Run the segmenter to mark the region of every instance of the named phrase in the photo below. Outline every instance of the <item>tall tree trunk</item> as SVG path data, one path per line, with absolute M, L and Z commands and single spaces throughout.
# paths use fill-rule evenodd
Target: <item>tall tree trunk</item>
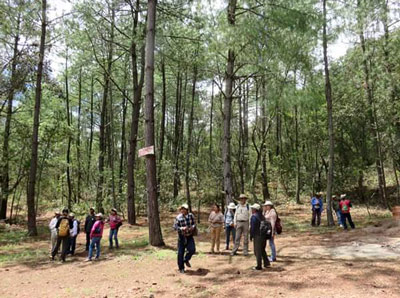
M 229 49 L 227 57 L 228 57 L 227 62 L 225 82 L 225 93 L 223 113 L 224 130 L 222 152 L 223 167 L 224 189 L 226 205 L 233 201 L 233 185 L 232 180 L 231 157 L 231 117 L 232 113 L 233 91 L 234 73 L 235 53 L 233 49 Z M 228 21 L 230 26 L 235 26 L 236 0 L 229 0 L 227 11 L 227 15 Z
M 379 131 L 379 127 L 374 99 L 371 85 L 372 83 L 370 79 L 370 70 L 368 66 L 368 56 L 366 48 L 364 33 L 364 19 L 362 15 L 362 9 L 363 11 L 361 0 L 357 0 L 358 18 L 358 27 L 362 53 L 364 77 L 365 82 L 364 86 L 366 90 L 366 96 L 367 102 L 369 106 L 368 111 L 368 117 L 369 119 L 371 132 L 373 136 L 375 153 L 375 162 L 378 179 L 380 198 L 383 204 L 388 208 L 390 208 L 389 204 L 387 200 L 386 187 L 386 183 L 384 167 L 382 154 L 381 143 L 381 136 Z
M 180 121 L 181 112 L 182 86 L 182 81 L 181 74 L 178 70 L 177 81 L 176 95 L 175 116 L 174 138 L 173 147 L 174 169 L 173 192 L 174 199 L 178 196 L 179 190 L 179 149 L 180 131 L 181 119 Z
M 40 114 L 40 110 L 42 91 L 42 81 L 45 50 L 47 19 L 46 14 L 47 4 L 47 0 L 42 0 L 41 11 L 41 34 L 39 52 L 39 56 L 37 68 L 37 72 L 35 94 L 35 103 L 33 125 L 32 142 L 32 146 L 30 162 L 30 168 L 27 191 L 28 224 L 27 222 L 28 234 L 31 236 L 37 236 L 35 205 L 35 190 L 38 156 L 38 142 L 40 120 L 39 122 Z
M 333 181 L 334 177 L 334 138 L 333 115 L 332 106 L 333 108 L 332 98 L 332 94 L 330 78 L 329 73 L 329 66 L 327 50 L 328 46 L 327 27 L 327 15 L 326 4 L 327 0 L 323 0 L 323 50 L 324 62 L 325 84 L 325 94 L 327 105 L 328 124 L 329 144 L 329 165 L 327 181 L 327 191 L 326 195 L 327 207 L 327 214 L 328 226 L 334 226 L 334 221 L 332 213 L 332 207 L 331 202 Z
M 71 130 L 71 118 L 70 105 L 69 92 L 68 69 L 68 47 L 66 51 L 65 68 L 65 85 L 66 103 L 66 107 L 67 125 L 69 129 L 68 136 L 67 146 L 66 159 L 66 172 L 67 180 L 68 194 L 67 201 L 68 209 L 72 210 L 71 209 L 72 205 L 72 191 L 71 170 L 71 166 L 70 168 L 71 160 L 70 156 L 71 152 L 71 145 L 72 141 Z
M 5 123 L 3 142 L 2 169 L 1 167 L 2 172 L 0 176 L 1 177 L 0 210 L 0 219 L 6 219 L 7 213 L 7 205 L 9 193 L 10 192 L 9 185 L 10 180 L 9 175 L 9 143 L 11 132 L 11 125 L 13 109 L 13 100 L 16 88 L 16 75 L 16 69 L 18 62 L 18 44 L 20 37 L 20 33 L 21 15 L 22 14 L 18 13 L 16 30 L 14 40 L 13 55 L 11 68 L 10 89 L 8 93 L 7 102 L 7 111 Z
M 91 169 L 92 149 L 93 145 L 94 125 L 94 80 L 93 75 L 91 79 L 90 96 L 90 131 L 88 149 L 88 154 L 87 175 L 87 185 L 89 185 L 91 176 Z
M 212 85 L 211 103 L 210 112 L 210 118 L 209 137 L 209 157 L 210 165 L 212 165 L 214 159 L 212 155 L 213 143 L 213 121 L 214 103 L 214 80 L 213 78 Z
M 196 91 L 197 72 L 197 68 L 198 67 L 194 66 L 193 76 L 192 89 L 192 94 L 191 107 L 189 119 L 188 130 L 188 139 L 186 155 L 186 171 L 185 176 L 186 192 L 187 202 L 189 206 L 189 211 L 192 212 L 192 208 L 190 192 L 190 159 L 191 155 L 192 139 L 193 126 L 194 110 L 194 106 Z
M 238 90 L 238 99 L 239 115 L 238 119 L 239 131 L 239 136 L 238 157 L 239 176 L 240 180 L 240 193 L 244 193 L 245 189 L 244 165 L 245 161 L 244 160 L 244 133 L 243 112 L 243 102 L 245 99 L 244 93 L 242 91 L 242 84 L 239 80 L 238 85 L 239 83 Z
M 154 54 L 155 46 L 156 10 L 157 0 L 148 0 L 147 28 L 146 45 L 146 65 L 145 69 L 146 75 L 145 81 L 146 85 L 145 124 L 145 146 L 154 146 L 155 142 L 154 135 Z M 154 154 L 146 156 L 146 180 L 148 205 L 149 239 L 151 246 L 160 246 L 164 245 L 160 223 L 158 202 L 157 193 L 156 159 Z
M 110 86 L 112 67 L 113 60 L 114 20 L 115 12 L 114 3 L 111 3 L 111 8 L 112 20 L 110 26 L 110 41 L 108 42 L 107 67 L 104 73 L 104 85 L 102 102 L 101 109 L 100 119 L 99 140 L 99 153 L 98 164 L 99 178 L 96 199 L 96 207 L 99 211 L 103 209 L 103 199 L 105 194 L 104 177 L 105 160 L 107 152 L 107 133 L 106 129 L 108 109 L 108 98 L 110 90 Z
M 267 118 L 266 103 L 266 91 L 265 82 L 263 79 L 262 86 L 262 92 L 263 92 L 261 108 L 262 120 L 262 144 L 260 150 L 261 154 L 262 174 L 262 188 L 263 196 L 264 200 L 269 200 L 270 198 L 270 194 L 268 184 L 268 180 L 267 157 L 267 149 L 265 143 L 266 138 L 268 133 L 266 123 Z
M 299 130 L 298 107 L 296 104 L 294 108 L 295 116 L 294 114 L 295 120 L 295 144 L 296 164 L 296 203 L 299 204 L 301 203 L 300 198 L 301 183 L 300 170 L 300 162 L 299 143 Z
M 128 191 L 127 205 L 128 209 L 128 222 L 131 224 L 136 224 L 135 187 L 135 179 L 134 172 L 136 160 L 137 136 L 138 132 L 140 112 L 142 92 L 144 82 L 145 68 L 145 50 L 143 45 L 141 48 L 141 63 L 140 78 L 139 80 L 136 48 L 137 48 L 135 38 L 131 42 L 130 54 L 131 56 L 132 78 L 134 88 L 131 126 L 130 133 L 128 158 L 127 167 Z M 134 14 L 134 34 L 136 37 L 136 32 L 138 24 L 139 12 L 139 1 L 136 1 L 137 5 Z
M 81 120 L 82 98 L 82 68 L 81 66 L 79 70 L 78 87 L 78 103 L 77 124 L 77 137 L 76 141 L 77 163 L 77 201 L 79 204 L 81 197 L 81 183 L 82 177 L 81 156 Z
M 160 137 L 159 144 L 160 142 L 159 155 L 158 185 L 160 185 L 161 181 L 161 176 L 162 162 L 164 150 L 165 131 L 166 113 L 166 103 L 167 99 L 166 88 L 166 78 L 165 63 L 165 59 L 163 55 L 161 62 L 162 84 L 162 95 L 161 114 L 160 133 Z

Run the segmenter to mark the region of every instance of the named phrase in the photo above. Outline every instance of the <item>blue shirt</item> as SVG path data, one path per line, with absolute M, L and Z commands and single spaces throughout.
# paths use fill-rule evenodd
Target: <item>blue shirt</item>
M 311 200 L 312 210 L 318 210 L 316 211 L 322 212 L 323 210 L 323 205 L 322 198 L 313 197 Z M 319 209 L 318 207 L 319 205 Z
M 234 223 L 234 214 L 231 210 L 227 210 L 225 213 L 225 225 L 228 226 L 229 226 Z

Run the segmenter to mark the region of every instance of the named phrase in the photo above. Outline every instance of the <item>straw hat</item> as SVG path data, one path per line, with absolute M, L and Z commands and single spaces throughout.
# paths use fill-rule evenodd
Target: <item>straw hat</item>
M 231 202 L 228 206 L 228 209 L 236 209 L 236 207 L 235 203 Z
M 247 201 L 248 197 L 244 194 L 240 194 L 239 196 L 239 200 L 244 199 L 246 199 Z
M 251 206 L 249 207 L 256 210 L 258 210 L 262 207 L 258 204 L 256 203 Z
M 262 205 L 265 206 L 273 206 L 273 203 L 271 201 L 267 201 Z
M 56 215 L 60 215 L 61 214 L 59 210 L 55 210 L 54 213 Z
M 70 213 L 69 216 L 71 217 L 75 217 L 75 214 L 74 213 Z

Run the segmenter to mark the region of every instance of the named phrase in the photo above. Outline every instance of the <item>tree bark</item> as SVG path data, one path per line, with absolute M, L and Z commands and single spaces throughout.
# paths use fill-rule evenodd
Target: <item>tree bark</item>
M 332 213 L 332 207 L 331 202 L 333 181 L 334 177 L 334 138 L 333 115 L 333 111 L 332 94 L 330 78 L 329 73 L 329 66 L 327 50 L 328 46 L 327 27 L 327 13 L 326 4 L 327 0 L 323 0 L 323 50 L 324 62 L 325 84 L 325 94 L 327 105 L 328 124 L 329 144 L 329 167 L 328 172 L 326 200 L 327 202 L 327 214 L 328 226 L 334 226 L 334 221 Z
M 7 111 L 5 123 L 3 142 L 2 169 L 1 179 L 0 214 L 0 219 L 6 219 L 7 213 L 7 207 L 8 197 L 10 192 L 9 185 L 10 181 L 9 172 L 9 162 L 10 158 L 9 153 L 9 143 L 11 132 L 11 125 L 13 110 L 13 102 L 14 96 L 16 89 L 16 75 L 16 69 L 18 62 L 18 44 L 20 37 L 20 33 L 21 15 L 22 14 L 18 13 L 16 30 L 14 40 L 13 55 L 11 68 L 10 81 L 10 89 L 8 93 L 7 102 Z
M 94 125 L 94 80 L 93 75 L 91 79 L 90 96 L 90 131 L 88 149 L 88 155 L 87 176 L 87 185 L 89 186 L 91 175 L 91 169 L 92 149 L 93 145 Z
M 192 212 L 192 208 L 190 192 L 190 159 L 191 155 L 192 139 L 193 126 L 194 110 L 194 105 L 196 92 L 197 72 L 197 68 L 198 67 L 194 66 L 193 76 L 192 89 L 192 94 L 191 107 L 189 119 L 188 130 L 188 139 L 186 155 L 186 171 L 185 176 L 186 192 L 187 202 L 189 207 L 189 211 Z
M 47 22 L 46 12 L 47 8 L 47 0 L 42 0 L 41 7 L 41 34 L 39 52 L 39 56 L 37 68 L 37 72 L 35 94 L 35 101 L 33 125 L 32 142 L 32 146 L 30 162 L 30 168 L 27 191 L 28 224 L 27 222 L 28 234 L 31 236 L 37 236 L 35 204 L 35 190 L 38 156 L 38 147 L 39 143 L 38 139 L 39 135 L 41 97 L 42 97 L 42 85 L 43 69 L 45 49 Z
M 81 120 L 82 98 L 82 68 L 81 66 L 79 70 L 78 87 L 78 104 L 77 125 L 77 137 L 76 142 L 77 164 L 77 203 L 79 203 L 81 198 L 81 186 L 82 176 L 81 155 Z
M 146 93 L 145 116 L 145 146 L 154 146 L 155 142 L 154 135 L 154 60 L 155 40 L 156 10 L 157 0 L 150 0 L 148 1 L 146 48 L 146 65 L 145 69 Z M 154 154 L 146 156 L 146 180 L 148 204 L 147 204 L 149 228 L 149 241 L 152 246 L 160 246 L 164 245 L 160 223 L 157 193 L 156 159 Z
M 142 92 L 144 82 L 145 68 L 145 49 L 143 45 L 141 48 L 141 61 L 140 80 L 138 74 L 137 55 L 136 51 L 137 46 L 134 38 L 131 43 L 130 53 L 131 57 L 132 77 L 134 87 L 131 127 L 130 132 L 129 147 L 127 167 L 128 191 L 128 196 L 127 200 L 128 208 L 128 222 L 131 224 L 136 224 L 135 187 L 135 178 L 134 174 L 136 159 L 137 138 L 139 122 Z M 137 4 L 134 14 L 134 27 L 133 29 L 135 37 L 137 29 L 139 17 L 139 0 L 135 3 Z
M 180 131 L 181 119 L 180 121 L 181 112 L 182 86 L 182 80 L 180 71 L 178 71 L 177 80 L 176 96 L 175 115 L 174 139 L 173 146 L 174 169 L 173 192 L 173 197 L 176 198 L 179 192 L 179 150 Z
M 160 137 L 159 144 L 160 142 L 159 157 L 159 169 L 158 174 L 159 172 L 158 181 L 158 185 L 160 185 L 161 181 L 161 172 L 162 164 L 164 149 L 165 131 L 166 113 L 166 103 L 167 99 L 166 88 L 166 78 L 165 63 L 165 59 L 163 56 L 161 62 L 162 84 L 162 101 L 161 114 L 160 133 Z
M 68 69 L 68 47 L 66 51 L 65 68 L 65 81 L 66 107 L 67 125 L 69 129 L 68 134 L 67 148 L 66 157 L 66 169 L 67 183 L 68 191 L 67 204 L 69 210 L 70 208 L 71 211 L 72 203 L 72 191 L 71 170 L 70 165 L 71 161 L 70 157 L 71 149 L 72 138 L 71 133 L 71 118 L 70 107 L 69 92 Z
M 224 129 L 222 152 L 223 167 L 224 189 L 226 205 L 233 201 L 233 185 L 232 180 L 231 157 L 231 119 L 232 111 L 233 93 L 234 71 L 235 57 L 235 53 L 233 49 L 228 49 L 228 55 L 225 79 L 225 93 L 223 113 L 223 123 Z M 236 0 L 229 0 L 227 11 L 228 22 L 230 26 L 235 26 Z

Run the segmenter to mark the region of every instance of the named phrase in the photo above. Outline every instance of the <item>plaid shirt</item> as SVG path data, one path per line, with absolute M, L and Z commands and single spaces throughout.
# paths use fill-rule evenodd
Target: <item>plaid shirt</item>
M 195 228 L 195 221 L 194 217 L 192 213 L 188 213 L 187 217 L 186 215 L 185 217 L 181 212 L 175 219 L 174 225 L 174 229 L 178 231 L 179 234 L 186 236 L 189 236 L 193 233 L 187 229 L 187 230 L 184 231 L 181 229 L 185 227 L 190 228 Z

